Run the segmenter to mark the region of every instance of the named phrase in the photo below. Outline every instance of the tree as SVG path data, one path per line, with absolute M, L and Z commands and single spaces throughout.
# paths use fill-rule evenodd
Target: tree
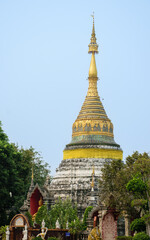
M 138 210 L 142 218 L 146 223 L 146 227 L 147 233 L 150 237 L 150 158 L 147 153 L 146 155 L 145 152 L 142 156 L 141 154 L 135 163 L 134 162 L 133 171 L 133 177 L 128 183 L 126 187 L 128 191 L 133 193 L 134 197 L 134 200 L 131 202 L 132 206 L 136 207 Z
M 24 150 L 23 148 L 19 149 L 19 147 L 12 143 L 10 143 L 8 137 L 4 132 L 2 128 L 1 121 L 0 124 L 0 177 L 1 175 L 0 182 L 0 226 L 9 223 L 10 219 L 18 212 L 26 196 L 31 180 L 31 173 L 33 164 L 36 174 L 35 181 L 41 185 L 45 182 L 46 176 L 49 172 L 48 164 L 43 163 L 41 156 L 32 148 Z
M 100 181 L 100 188 L 101 192 L 100 196 L 100 200 L 107 206 L 113 207 L 119 211 L 124 211 L 132 218 L 139 218 L 142 212 L 144 211 L 145 220 L 147 215 L 147 227 L 150 220 L 150 179 L 150 156 L 146 153 L 141 154 L 136 152 L 132 155 L 127 157 L 125 163 L 120 160 L 114 160 L 111 162 L 105 164 L 102 170 L 102 177 Z
M 132 155 L 127 157 L 125 163 L 121 160 L 114 160 L 110 162 L 105 163 L 105 164 L 102 170 L 102 176 L 100 180 L 100 201 L 104 203 L 106 206 L 110 206 L 114 207 L 120 211 L 120 210 L 124 210 L 131 216 L 137 216 L 139 215 L 137 211 L 134 206 L 131 206 L 131 202 L 135 199 L 134 193 L 133 192 L 129 192 L 126 188 L 127 183 L 134 177 L 137 173 L 142 175 L 144 179 L 148 179 L 148 175 L 150 174 L 150 161 L 149 157 L 147 153 L 140 154 L 136 152 Z
M 130 203 L 132 198 L 131 194 L 127 191 L 126 186 L 130 178 L 130 171 L 128 171 L 125 163 L 121 160 L 114 160 L 106 163 L 102 169 L 102 176 L 99 183 L 100 189 L 100 201 L 104 203 L 105 206 L 113 207 L 117 210 L 122 211 L 126 210 L 129 214 L 133 214 L 133 209 L 131 209 Z

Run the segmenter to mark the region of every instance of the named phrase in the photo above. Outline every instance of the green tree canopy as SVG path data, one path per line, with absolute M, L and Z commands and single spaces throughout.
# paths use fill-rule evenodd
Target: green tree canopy
M 131 202 L 135 199 L 135 195 L 133 191 L 128 191 L 126 187 L 130 180 L 132 180 L 132 188 L 134 184 L 134 189 L 137 193 L 138 186 L 134 183 L 137 182 L 140 184 L 141 192 L 141 194 L 144 194 L 144 189 L 149 185 L 150 165 L 150 159 L 147 153 L 139 154 L 141 153 L 136 152 L 132 155 L 127 157 L 125 163 L 121 160 L 114 160 L 110 162 L 107 162 L 102 170 L 102 177 L 100 180 L 100 200 L 107 206 L 114 206 L 119 210 L 125 210 L 129 215 L 134 216 L 138 215 L 137 209 L 132 205 L 131 207 Z M 131 181 L 130 183 L 130 188 L 131 186 Z
M 46 177 L 50 172 L 49 165 L 44 163 L 39 153 L 38 153 L 31 147 L 28 149 L 22 149 L 24 148 L 19 149 L 19 147 L 12 143 L 10 143 L 8 137 L 4 132 L 2 128 L 1 121 L 0 124 L 0 177 L 1 175 L 0 182 L 0 226 L 3 225 L 8 224 L 10 219 L 14 214 L 18 213 L 21 206 L 22 205 L 28 191 L 29 186 L 31 182 L 31 177 L 32 165 L 35 172 L 35 176 L 34 181 L 41 185 L 45 182 Z

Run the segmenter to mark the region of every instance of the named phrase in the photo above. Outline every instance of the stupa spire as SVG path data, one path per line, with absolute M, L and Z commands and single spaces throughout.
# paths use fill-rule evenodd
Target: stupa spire
M 91 54 L 91 60 L 89 70 L 89 74 L 88 78 L 89 84 L 87 94 L 85 98 L 85 100 L 79 113 L 77 118 L 73 124 L 72 129 L 72 139 L 71 143 L 66 146 L 86 144 L 95 144 L 105 146 L 105 145 L 112 146 L 120 147 L 114 140 L 113 129 L 113 125 L 107 115 L 104 108 L 99 96 L 97 88 L 97 84 L 98 78 L 96 63 L 95 58 L 95 54 L 98 53 L 98 46 L 96 38 L 95 27 L 94 15 L 92 15 L 93 19 L 92 33 L 91 34 L 90 43 L 88 46 L 88 53 Z M 72 158 L 72 155 L 67 156 L 67 151 L 64 151 L 64 159 L 68 159 L 66 158 L 70 157 Z M 78 151 L 78 156 L 82 155 L 80 150 L 80 154 Z M 86 155 L 83 154 L 84 158 Z
M 90 44 L 88 45 L 89 49 L 88 53 L 92 53 L 91 60 L 89 71 L 89 86 L 87 96 L 98 96 L 97 85 L 97 81 L 98 79 L 97 74 L 97 70 L 95 58 L 95 53 L 98 53 L 98 45 L 96 41 L 95 29 L 94 20 L 94 15 L 92 15 L 93 19 L 93 26 L 92 31 Z

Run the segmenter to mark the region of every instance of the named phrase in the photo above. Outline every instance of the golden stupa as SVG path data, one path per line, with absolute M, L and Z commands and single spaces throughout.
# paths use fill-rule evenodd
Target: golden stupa
M 95 29 L 94 22 L 94 15 L 93 18 L 93 27 L 91 37 L 91 41 L 89 45 L 89 49 L 88 53 L 92 54 L 90 66 L 89 71 L 89 75 L 88 79 L 89 81 L 89 85 L 87 95 L 77 118 L 72 127 L 72 139 L 71 143 L 67 145 L 64 151 L 64 155 L 63 159 L 80 158 L 96 157 L 97 158 L 105 158 L 122 159 L 122 151 L 119 146 L 114 140 L 113 129 L 113 125 L 107 115 L 105 111 L 97 91 L 97 82 L 98 80 L 96 63 L 95 58 L 95 53 L 98 53 L 98 45 L 96 41 Z

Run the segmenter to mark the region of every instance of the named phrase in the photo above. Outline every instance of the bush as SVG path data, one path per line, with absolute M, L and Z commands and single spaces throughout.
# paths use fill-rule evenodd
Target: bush
M 138 233 L 133 237 L 133 240 L 149 240 L 150 239 L 148 235 L 146 233 L 142 232 Z
M 5 226 L 1 226 L 0 229 L 0 235 L 2 236 L 2 240 L 5 240 L 6 239 L 6 235 L 7 225 Z
M 93 209 L 93 206 L 88 206 L 85 210 L 83 218 L 83 230 L 86 230 L 87 226 L 87 220 L 89 212 Z
M 146 229 L 146 225 L 144 220 L 140 218 L 138 218 L 133 221 L 132 222 L 130 225 L 130 227 L 131 231 L 144 232 Z
M 132 240 L 133 239 L 132 236 L 118 236 L 117 235 L 116 240 Z
M 45 221 L 45 225 L 48 229 L 49 228 L 50 222 L 50 218 L 48 214 L 47 205 L 45 204 L 41 206 L 38 211 L 35 217 L 35 220 L 36 224 L 40 225 L 41 226 L 43 219 Z
M 41 240 L 43 239 L 39 236 L 40 237 L 36 237 L 31 240 Z
M 30 226 L 33 227 L 33 223 L 32 216 L 29 212 L 26 212 L 25 215 L 28 219 Z
M 46 240 L 59 240 L 59 238 L 55 237 L 50 237 Z

